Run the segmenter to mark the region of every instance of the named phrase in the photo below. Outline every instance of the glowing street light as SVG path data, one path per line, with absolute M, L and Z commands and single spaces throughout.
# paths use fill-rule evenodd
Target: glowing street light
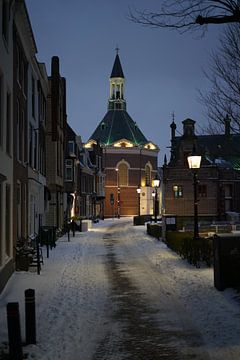
M 188 160 L 188 165 L 190 170 L 191 168 L 193 176 L 194 197 L 194 239 L 198 239 L 199 237 L 198 218 L 198 207 L 197 190 L 198 180 L 197 173 L 201 165 L 201 156 L 196 154 L 196 151 L 194 146 L 192 154 L 187 158 Z
M 140 184 L 136 190 L 138 194 L 138 214 L 140 217 L 140 197 L 141 191 L 141 187 Z
M 156 190 L 152 192 L 152 195 L 154 199 L 154 221 L 156 224 L 157 220 L 157 210 L 158 198 L 158 194 L 157 190 L 160 185 L 160 181 L 156 173 L 155 179 L 154 177 L 153 184 L 155 189 Z

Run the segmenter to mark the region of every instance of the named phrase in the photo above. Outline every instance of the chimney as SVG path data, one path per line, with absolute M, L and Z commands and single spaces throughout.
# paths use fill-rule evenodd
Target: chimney
M 230 135 L 230 126 L 231 120 L 228 115 L 229 114 L 227 114 L 224 120 L 225 128 L 225 136 L 229 137 Z

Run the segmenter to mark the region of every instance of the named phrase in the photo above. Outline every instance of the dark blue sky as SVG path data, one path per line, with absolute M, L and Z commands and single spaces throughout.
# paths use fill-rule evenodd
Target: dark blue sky
M 182 121 L 189 116 L 201 125 L 205 123 L 204 109 L 197 100 L 197 89 L 207 89 L 208 83 L 203 74 L 202 69 L 207 68 L 211 51 L 217 47 L 221 28 L 216 26 L 210 27 L 204 38 L 198 39 L 192 34 L 181 35 L 173 31 L 149 28 L 128 21 L 128 7 L 156 9 L 161 0 L 91 0 L 87 1 L 77 0 L 26 0 L 38 50 L 38 61 L 45 62 L 49 73 L 51 57 L 55 55 L 59 56 L 60 60 L 61 75 L 67 78 L 67 106 L 68 122 L 77 134 L 81 135 L 84 142 L 87 141 L 106 112 L 109 93 L 109 79 L 115 56 L 115 48 L 117 43 L 120 49 L 119 53 L 126 81 L 125 92 L 128 113 L 138 125 L 147 138 L 157 144 L 160 148 L 159 164 L 161 164 L 165 153 L 169 154 L 171 115 L 174 110 L 178 132 L 182 132 Z

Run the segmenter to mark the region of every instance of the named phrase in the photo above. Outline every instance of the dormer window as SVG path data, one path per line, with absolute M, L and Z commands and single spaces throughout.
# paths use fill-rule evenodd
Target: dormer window
M 105 123 L 103 121 L 101 124 L 101 130 L 104 130 L 105 128 Z

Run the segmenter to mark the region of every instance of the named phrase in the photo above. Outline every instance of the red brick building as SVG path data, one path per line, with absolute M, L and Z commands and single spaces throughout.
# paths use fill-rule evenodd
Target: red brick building
M 140 203 L 140 210 L 141 214 L 153 214 L 152 186 L 152 182 L 157 172 L 157 161 L 159 148 L 145 137 L 134 120 L 129 115 L 126 110 L 126 101 L 124 95 L 124 90 L 125 80 L 118 53 L 117 52 L 110 78 L 110 96 L 108 102 L 108 111 L 95 130 L 85 145 L 88 148 L 100 141 L 103 150 L 103 154 L 105 173 L 105 217 L 120 216 L 130 216 L 139 214 L 139 206 L 137 190 L 138 186 L 141 186 Z
M 198 204 L 198 217 L 200 223 L 208 221 L 225 220 L 229 217 L 240 213 L 240 163 L 239 159 L 240 147 L 240 134 L 230 134 L 230 119 L 226 116 L 225 123 L 225 133 L 212 135 L 195 135 L 195 121 L 191 119 L 187 119 L 183 121 L 183 136 L 175 136 L 176 126 L 174 122 L 171 125 L 172 136 L 171 137 L 171 157 L 169 163 L 165 162 L 163 169 L 165 212 L 166 216 L 175 216 L 177 219 L 177 227 L 182 227 L 193 222 L 193 177 L 191 172 L 188 167 L 187 157 L 191 154 L 194 146 L 198 154 L 202 156 L 201 166 L 198 172 L 198 186 L 197 190 Z

